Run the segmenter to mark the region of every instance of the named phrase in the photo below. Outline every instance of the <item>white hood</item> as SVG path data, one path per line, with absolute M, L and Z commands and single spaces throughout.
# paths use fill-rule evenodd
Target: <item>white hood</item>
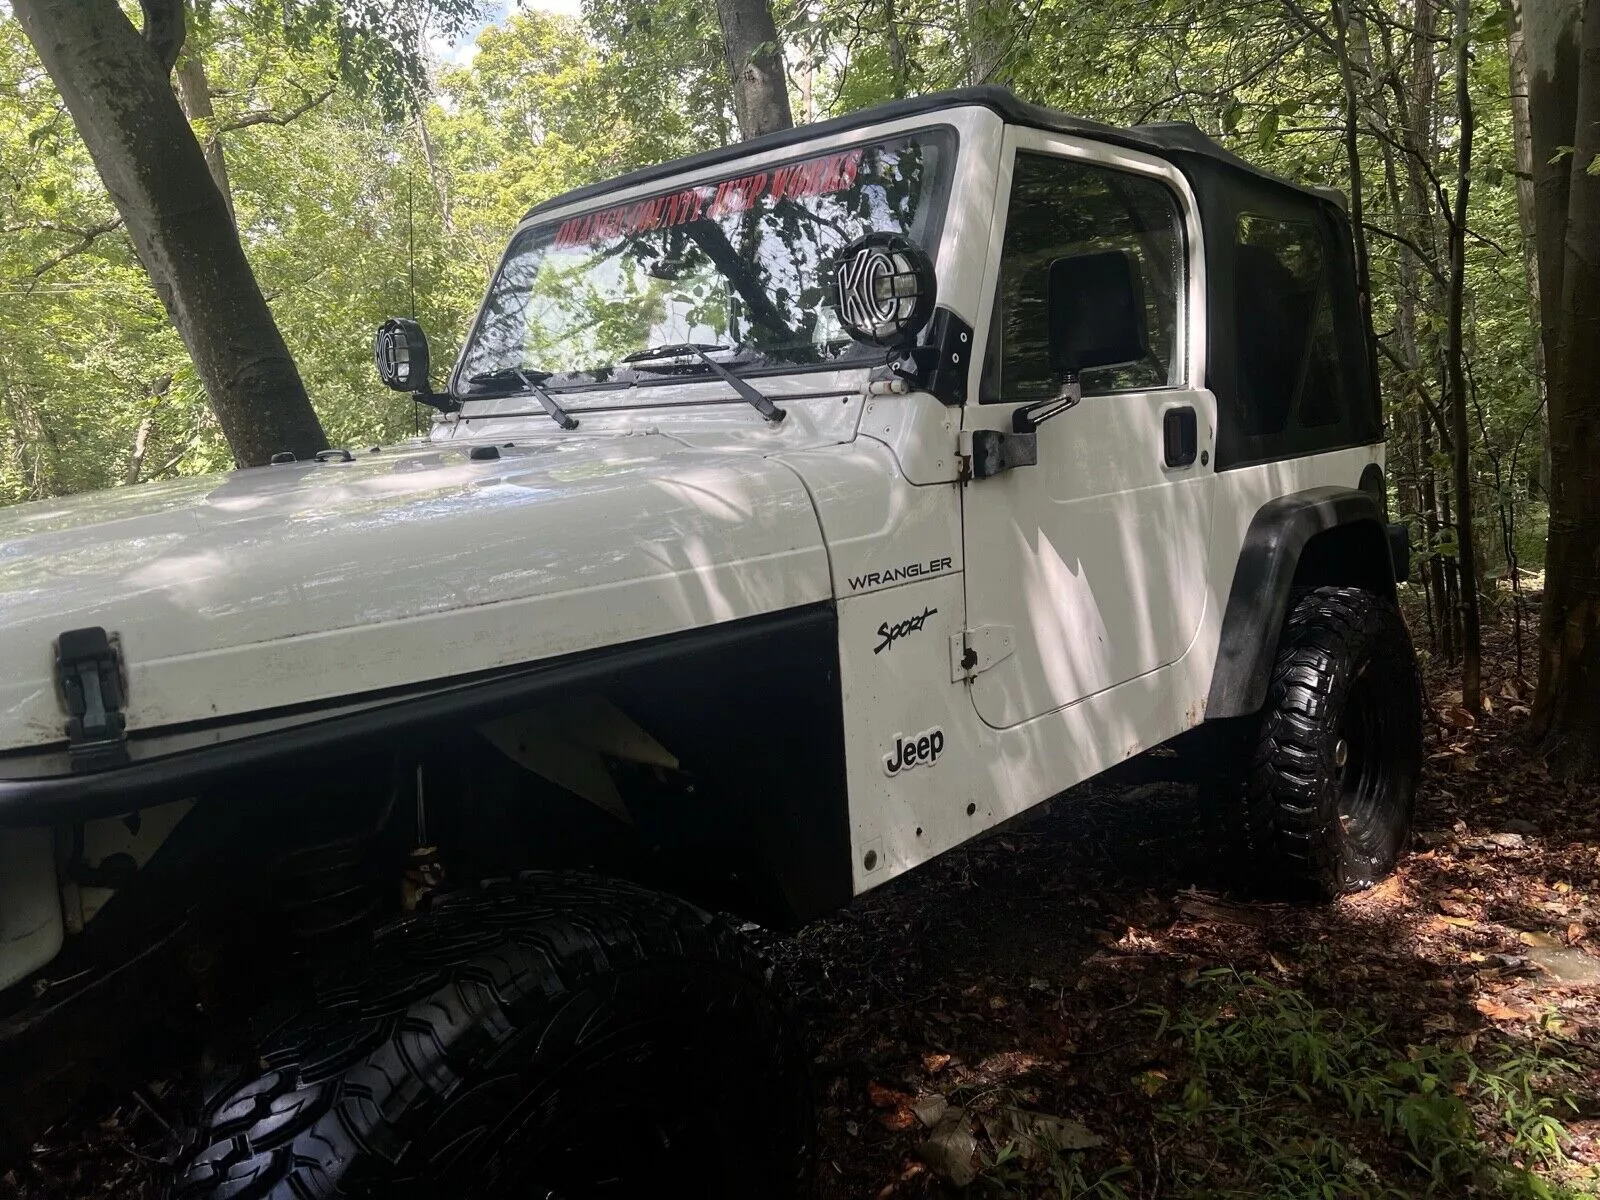
M 801 481 L 787 468 L 755 453 L 697 449 L 655 433 L 519 442 L 488 461 L 472 460 L 464 444 L 401 448 L 357 455 L 356 461 L 263 468 L 0 509 L 0 750 L 61 742 L 66 717 L 54 684 L 54 640 L 64 631 L 98 625 L 121 638 L 130 732 L 347 697 L 586 650 L 823 600 L 832 595 L 828 562 L 814 510 Z

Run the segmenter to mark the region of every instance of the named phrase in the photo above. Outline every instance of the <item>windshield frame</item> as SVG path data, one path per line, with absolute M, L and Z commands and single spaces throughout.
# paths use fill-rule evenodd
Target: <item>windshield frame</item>
M 456 356 L 445 386 L 449 395 L 466 403 L 505 398 L 506 392 L 475 394 L 461 377 L 470 349 L 480 334 L 496 284 L 511 259 L 520 236 L 529 229 L 547 226 L 558 228 L 568 220 L 666 192 L 706 185 L 744 171 L 926 134 L 936 135 L 945 142 L 947 157 L 934 184 L 939 191 L 937 209 L 929 228 L 928 256 L 937 261 L 953 204 L 963 148 L 962 130 L 950 120 L 928 121 L 925 116 L 888 122 L 810 140 L 800 139 L 766 151 L 732 158 L 679 175 L 659 175 L 631 187 L 588 194 L 576 203 L 546 210 L 541 205 L 519 222 L 512 232 L 488 282 L 472 322 Z M 701 383 L 718 384 L 715 374 L 637 371 L 622 379 L 573 381 L 546 388 L 551 392 L 576 397 L 591 393 Z M 870 368 L 877 359 L 869 354 L 810 363 L 728 364 L 740 377 L 767 377 Z

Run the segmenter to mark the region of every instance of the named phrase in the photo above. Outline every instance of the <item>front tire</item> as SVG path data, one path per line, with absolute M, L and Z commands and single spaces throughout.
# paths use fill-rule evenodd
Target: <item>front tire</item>
M 534 872 L 438 899 L 429 909 L 380 930 L 367 960 L 351 963 L 319 997 L 319 1005 L 266 1038 L 258 1069 L 238 1075 L 206 1102 L 168 1194 L 171 1200 L 321 1200 L 326 1197 L 568 1200 L 633 1195 L 800 1196 L 807 1187 L 814 1119 L 804 1054 L 761 960 L 732 928 L 686 902 L 619 882 L 568 873 Z
M 1327 898 L 1370 887 L 1392 871 L 1407 842 L 1422 759 L 1422 696 L 1414 651 L 1402 617 L 1392 601 L 1353 587 L 1320 587 L 1298 594 L 1284 625 L 1264 707 L 1250 752 L 1242 799 L 1246 843 L 1256 871 L 1276 891 Z

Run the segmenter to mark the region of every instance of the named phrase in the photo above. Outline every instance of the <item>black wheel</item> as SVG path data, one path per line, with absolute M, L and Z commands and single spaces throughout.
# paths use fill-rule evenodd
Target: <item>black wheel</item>
M 1402 618 L 1392 602 L 1357 588 L 1321 587 L 1298 594 L 1283 628 L 1265 706 L 1255 731 L 1242 788 L 1244 836 L 1254 872 L 1274 890 L 1328 898 L 1369 887 L 1391 872 L 1408 838 L 1422 755 L 1422 697 L 1413 648 Z
M 813 1119 L 805 1056 L 761 959 L 730 926 L 685 902 L 611 880 L 563 873 L 538 872 L 438 899 L 428 910 L 380 930 L 369 953 L 321 990 L 316 1006 L 266 1038 L 257 1069 L 235 1078 L 208 1098 L 169 1189 L 170 1200 L 320 1200 L 325 1197 L 554 1200 L 653 1195 L 796 1197 L 808 1189 Z

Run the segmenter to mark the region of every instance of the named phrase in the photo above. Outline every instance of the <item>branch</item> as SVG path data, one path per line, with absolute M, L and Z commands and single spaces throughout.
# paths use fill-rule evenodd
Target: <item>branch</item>
M 38 223 L 34 228 L 75 234 L 80 240 L 77 244 L 51 257 L 32 271 L 32 277 L 38 279 L 70 258 L 86 252 L 99 238 L 122 227 L 122 219 L 118 217 L 105 222 L 82 229 L 71 229 L 48 223 Z
M 250 127 L 266 124 L 286 126 L 324 102 L 333 94 L 335 88 L 331 87 L 315 95 L 309 96 L 305 102 L 281 114 L 271 110 L 252 112 L 232 121 L 218 125 L 213 132 L 213 137 Z
M 1379 337 L 1373 339 L 1379 350 L 1401 373 L 1405 383 L 1421 400 L 1441 440 L 1442 448 L 1451 448 L 1452 441 L 1444 413 L 1438 408 L 1425 385 L 1415 377 L 1415 369 L 1402 358 Z
M 184 0 L 139 0 L 144 17 L 143 38 L 168 73 L 172 70 L 180 54 L 185 39 Z
M 1294 0 L 1282 0 L 1283 4 L 1293 15 L 1304 30 L 1317 40 L 1321 42 L 1326 50 L 1338 57 L 1339 48 L 1335 40 Z
M 1469 228 L 1465 231 L 1468 237 L 1494 250 L 1502 257 L 1510 258 L 1507 251 L 1492 238 L 1474 229 Z
M 1388 230 L 1369 222 L 1362 222 L 1362 228 L 1368 232 L 1401 245 L 1410 250 L 1418 261 L 1436 282 L 1443 286 L 1446 282 L 1443 274 L 1419 246 L 1415 242 L 1401 234 Z

